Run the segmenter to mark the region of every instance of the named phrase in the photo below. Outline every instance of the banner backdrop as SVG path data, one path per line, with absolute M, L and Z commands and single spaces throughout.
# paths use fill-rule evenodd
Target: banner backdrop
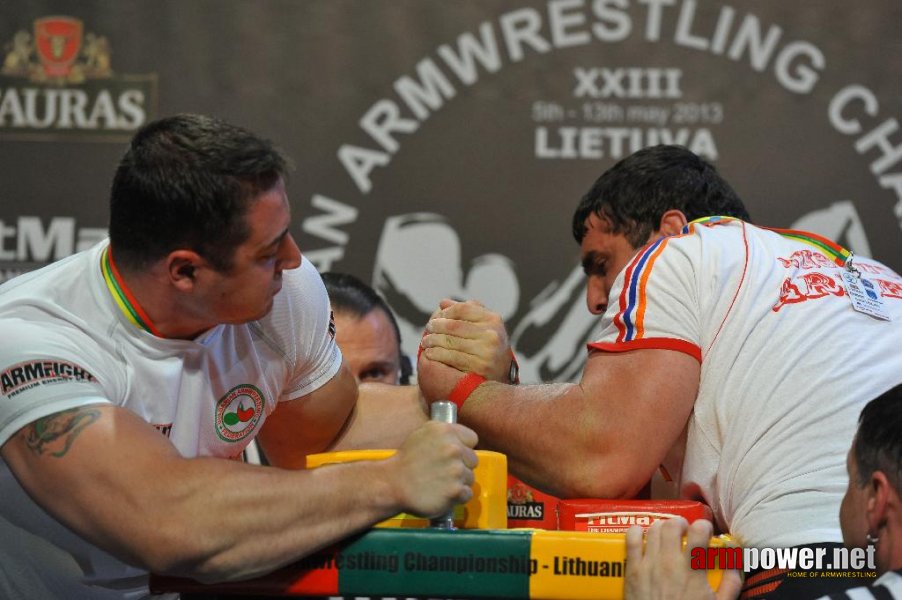
M 133 131 L 151 119 L 183 111 L 216 115 L 272 138 L 297 164 L 289 185 L 297 242 L 318 269 L 348 271 L 374 284 L 400 316 L 405 350 L 412 355 L 427 317 L 443 297 L 477 298 L 504 315 L 517 348 L 524 381 L 572 379 L 581 371 L 584 347 L 597 321 L 585 308 L 578 250 L 570 232 L 570 217 L 580 197 L 608 166 L 646 145 L 679 142 L 713 162 L 744 198 L 756 223 L 813 230 L 902 271 L 902 35 L 902 4 L 896 0 L 817 0 L 733 2 L 690 0 L 551 0 L 547 2 L 410 0 L 285 0 L 7 1 L 0 4 L 0 280 L 33 269 L 90 245 L 106 234 L 107 191 L 114 167 Z

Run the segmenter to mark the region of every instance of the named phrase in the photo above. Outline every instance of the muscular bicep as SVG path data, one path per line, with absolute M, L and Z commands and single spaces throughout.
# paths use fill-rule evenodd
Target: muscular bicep
M 693 408 L 699 385 L 700 365 L 695 358 L 683 352 L 659 349 L 643 349 L 624 352 L 591 352 L 580 384 L 584 399 L 592 408 L 586 412 L 592 422 L 586 425 L 586 431 L 604 431 L 609 433 L 596 439 L 597 456 L 605 457 L 604 472 L 595 474 L 634 482 L 629 487 L 641 487 L 668 455 L 682 452 L 682 434 Z
M 151 426 L 126 409 L 105 404 L 95 404 L 63 411 L 43 417 L 23 427 L 4 444 L 0 453 L 23 488 L 45 510 L 87 540 L 135 564 L 141 563 L 141 552 L 132 541 L 143 538 L 150 544 L 153 540 L 147 538 L 147 523 L 155 517 L 146 508 L 159 501 L 148 487 L 148 481 L 161 481 L 171 474 L 173 462 L 183 460 L 167 439 Z M 147 518 L 133 519 L 133 514 L 142 514 Z
M 281 402 L 274 412 L 266 419 L 257 439 L 270 464 L 285 468 L 304 468 L 306 455 L 323 451 L 329 447 L 344 429 L 354 410 L 358 393 L 356 381 L 344 362 L 338 372 L 329 382 L 307 395 L 291 400 Z

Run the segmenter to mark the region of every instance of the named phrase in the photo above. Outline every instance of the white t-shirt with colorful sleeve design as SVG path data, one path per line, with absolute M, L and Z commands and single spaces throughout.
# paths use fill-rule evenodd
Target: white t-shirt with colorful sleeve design
M 685 496 L 701 496 L 712 508 L 721 528 L 730 532 L 747 546 L 783 546 L 841 540 L 837 514 L 846 483 L 845 460 L 863 404 L 902 381 L 902 277 L 878 262 L 856 257 L 852 263 L 891 316 L 889 322 L 854 310 L 842 281 L 848 253 L 820 237 L 802 232 L 766 230 L 730 218 L 690 224 L 681 235 L 663 238 L 641 250 L 615 281 L 599 335 L 590 350 L 615 352 L 654 348 L 683 352 L 699 360 L 701 373 L 698 396 L 688 424 L 685 456 L 681 465 L 666 465 Z

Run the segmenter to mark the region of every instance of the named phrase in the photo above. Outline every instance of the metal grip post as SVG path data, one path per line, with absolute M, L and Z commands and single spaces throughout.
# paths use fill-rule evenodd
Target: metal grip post
M 457 423 L 457 406 L 452 402 L 445 400 L 441 400 L 432 403 L 430 416 L 431 420 L 449 423 Z
M 457 423 L 457 405 L 449 401 L 441 400 L 432 403 L 430 409 L 430 416 L 431 420 L 449 423 Z M 454 515 L 453 510 L 430 520 L 430 525 L 434 528 L 453 530 L 455 529 L 454 520 Z

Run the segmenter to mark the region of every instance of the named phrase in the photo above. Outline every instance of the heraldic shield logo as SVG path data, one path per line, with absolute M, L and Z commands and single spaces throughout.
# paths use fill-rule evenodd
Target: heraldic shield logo
M 81 83 L 88 79 L 111 78 L 110 45 L 106 37 L 90 33 L 84 34 L 83 22 L 79 19 L 67 16 L 49 16 L 35 19 L 33 23 L 33 34 L 20 29 L 7 46 L 2 71 L 3 76 L 27 77 L 31 82 L 64 84 Z
M 37 53 L 47 77 L 66 77 L 70 74 L 81 47 L 83 26 L 80 20 L 67 17 L 47 17 L 35 20 L 34 29 Z
M 248 436 L 255 428 L 263 414 L 264 401 L 261 391 L 255 386 L 248 384 L 242 384 L 233 388 L 218 401 L 216 407 L 215 424 L 218 436 L 223 440 L 229 442 L 237 442 Z
M 23 141 L 82 141 L 120 143 L 129 141 L 131 133 L 155 116 L 157 109 L 157 77 L 156 73 L 134 74 L 114 74 L 111 61 L 111 44 L 106 35 L 100 35 L 87 29 L 81 19 L 73 16 L 53 15 L 33 18 L 30 28 L 18 29 L 9 40 L 2 44 L 3 53 L 0 68 L 0 140 Z

